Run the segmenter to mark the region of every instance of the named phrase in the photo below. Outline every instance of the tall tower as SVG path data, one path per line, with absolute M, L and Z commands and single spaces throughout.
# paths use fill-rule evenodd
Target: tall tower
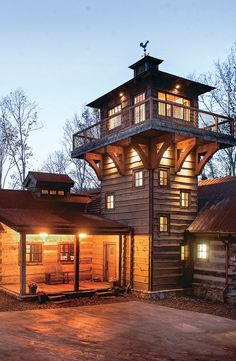
M 90 103 L 89 106 L 100 110 L 100 121 L 74 135 L 72 157 L 85 159 L 95 171 L 101 182 L 101 213 L 106 217 L 124 223 L 134 228 L 134 237 L 128 258 L 132 258 L 130 281 L 134 289 L 151 292 L 188 286 L 188 281 L 185 271 L 188 254 L 184 234 L 186 229 L 197 215 L 197 178 L 206 163 L 218 149 L 235 145 L 234 130 L 234 121 L 230 118 L 200 110 L 198 106 L 198 96 L 213 89 L 212 87 L 158 70 L 162 60 L 150 56 L 146 56 L 130 66 L 134 74 L 133 78 Z

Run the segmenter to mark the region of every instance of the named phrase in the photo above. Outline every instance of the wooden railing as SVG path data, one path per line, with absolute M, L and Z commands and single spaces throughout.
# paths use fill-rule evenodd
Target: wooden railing
M 79 131 L 73 135 L 73 150 L 86 144 L 92 143 L 109 135 L 114 134 L 123 129 L 133 127 L 142 122 L 150 120 L 163 120 L 171 124 L 178 124 L 184 127 L 192 127 L 227 135 L 235 138 L 234 119 L 196 108 L 184 106 L 176 103 L 163 101 L 156 98 L 151 97 L 140 103 L 122 109 L 122 111 L 112 116 L 102 120 L 90 126 Z M 141 121 L 135 118 L 135 108 L 144 106 L 144 111 L 140 113 L 145 115 Z

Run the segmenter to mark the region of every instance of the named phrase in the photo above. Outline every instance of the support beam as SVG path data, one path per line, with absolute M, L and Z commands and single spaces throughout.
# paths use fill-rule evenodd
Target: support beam
M 158 137 L 153 139 L 152 144 L 152 152 L 154 152 L 154 156 L 150 157 L 152 158 L 152 169 L 159 167 L 161 160 L 165 152 L 173 143 L 175 138 L 174 139 L 174 135 L 166 135 L 164 136 Z M 159 148 L 158 153 L 156 148 L 157 144 L 159 144 L 162 143 L 161 147 Z
M 125 165 L 124 148 L 120 146 L 115 146 L 109 145 L 107 146 L 106 147 L 106 154 L 111 158 L 115 165 L 120 175 L 125 175 Z
M 196 151 L 196 175 L 199 175 L 202 171 L 202 170 L 205 165 L 212 157 L 219 148 L 219 147 L 218 143 L 214 142 L 214 143 L 207 144 L 199 146 Z
M 126 286 L 127 285 L 126 283 L 127 263 L 127 237 L 125 234 L 123 237 L 123 248 L 122 246 L 123 252 L 122 250 L 123 258 L 123 281 L 122 286 Z
M 176 173 L 180 171 L 184 162 L 188 156 L 194 149 L 195 148 L 197 143 L 196 138 L 189 138 L 187 139 L 176 143 L 175 150 L 175 171 Z
M 146 145 L 146 149 L 142 148 L 140 143 L 134 139 L 133 138 L 131 142 L 132 146 L 139 156 L 143 164 L 144 168 L 149 169 L 149 150 L 147 146 Z
M 80 269 L 79 264 L 80 266 L 80 240 L 79 235 L 75 235 L 74 246 L 74 291 L 79 291 L 79 275 Z
M 93 169 L 95 172 L 99 180 L 102 180 L 103 170 L 103 156 L 102 154 L 92 153 L 85 153 L 84 156 L 84 160 L 86 160 Z
M 119 263 L 118 274 L 119 272 L 118 279 L 118 283 L 121 288 L 122 284 L 122 242 L 123 244 L 122 239 L 123 238 L 121 234 L 119 237 L 119 245 L 118 249 L 119 247 L 118 253 L 119 251 Z
M 26 234 L 24 233 L 20 233 L 20 296 L 25 296 L 26 294 Z

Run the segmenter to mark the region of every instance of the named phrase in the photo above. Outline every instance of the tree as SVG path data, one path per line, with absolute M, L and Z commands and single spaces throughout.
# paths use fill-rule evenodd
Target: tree
M 82 192 L 91 189 L 99 187 L 100 184 L 95 173 L 92 168 L 88 165 L 86 161 L 72 158 L 71 156 L 72 146 L 72 142 L 73 134 L 80 130 L 85 128 L 91 125 L 96 123 L 98 119 L 98 115 L 96 110 L 90 110 L 85 106 L 80 117 L 76 112 L 71 120 L 65 121 L 64 129 L 64 133 L 62 143 L 62 149 L 53 153 L 49 155 L 43 166 L 43 170 L 50 172 L 65 173 L 69 175 L 75 182 L 74 190 L 77 192 Z
M 29 138 L 31 133 L 39 128 L 35 102 L 30 101 L 22 89 L 17 89 L 1 99 L 0 105 L 1 109 L 1 129 L 3 142 L 2 149 L 6 151 L 3 156 L 3 162 L 7 156 L 12 170 L 14 167 L 14 171 L 11 175 L 14 188 L 19 187 L 23 188 L 23 182 L 25 178 L 29 161 L 33 154 L 30 146 L 29 145 Z
M 235 43 L 226 59 L 222 62 L 218 60 L 215 64 L 215 71 L 213 72 L 201 75 L 198 80 L 204 83 L 215 86 L 216 89 L 205 95 L 201 96 L 200 100 L 205 108 L 211 112 L 215 112 L 235 119 L 236 115 L 236 43 Z M 223 176 L 227 175 L 234 176 L 236 175 L 236 147 L 231 147 L 217 152 L 205 168 L 205 172 L 208 176 L 215 177 Z

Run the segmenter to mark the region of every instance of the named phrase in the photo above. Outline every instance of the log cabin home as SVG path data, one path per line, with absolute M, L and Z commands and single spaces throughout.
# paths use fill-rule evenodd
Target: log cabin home
M 27 284 L 32 281 L 48 292 L 80 292 L 92 289 L 109 287 L 109 282 L 116 280 L 119 286 L 129 288 L 141 297 L 160 298 L 193 291 L 197 296 L 224 301 L 236 302 L 236 281 L 234 276 L 236 264 L 235 244 L 236 229 L 232 220 L 235 213 L 232 204 L 230 221 L 217 222 L 216 208 L 219 220 L 224 208 L 222 204 L 226 202 L 225 211 L 236 186 L 235 178 L 198 182 L 198 177 L 206 164 L 217 150 L 236 145 L 234 119 L 199 109 L 198 96 L 212 90 L 212 87 L 158 70 L 162 60 L 147 55 L 129 67 L 135 72 L 133 78 L 87 105 L 99 110 L 100 118 L 96 123 L 74 134 L 72 157 L 87 160 L 101 182 L 100 194 L 77 195 L 70 192 L 73 182 L 68 176 L 44 173 L 30 172 L 25 181 L 25 191 L 0 190 L 0 240 L 1 244 L 0 259 L 1 288 L 21 297 L 28 297 Z M 221 197 L 215 198 L 219 190 Z

